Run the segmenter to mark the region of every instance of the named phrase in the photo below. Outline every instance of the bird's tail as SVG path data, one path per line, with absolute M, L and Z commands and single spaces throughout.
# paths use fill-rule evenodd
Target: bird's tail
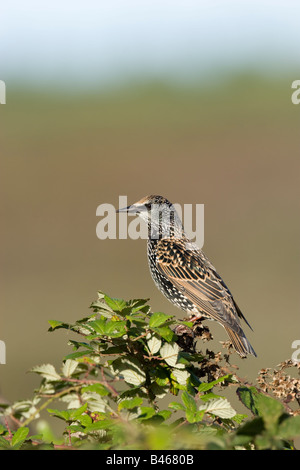
M 251 354 L 256 357 L 257 355 L 245 335 L 241 335 L 236 332 L 228 327 L 224 327 L 227 332 L 235 350 L 242 357 L 246 357 L 247 354 Z

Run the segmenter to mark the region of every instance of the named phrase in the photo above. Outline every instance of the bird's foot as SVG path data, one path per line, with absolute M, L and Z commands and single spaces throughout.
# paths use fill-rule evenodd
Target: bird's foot
M 189 317 L 188 321 L 193 323 L 192 329 L 196 337 L 200 337 L 203 341 L 208 341 L 213 339 L 213 337 L 208 327 L 203 325 L 202 322 L 207 319 L 207 318 L 203 316 L 200 314 L 196 314 Z

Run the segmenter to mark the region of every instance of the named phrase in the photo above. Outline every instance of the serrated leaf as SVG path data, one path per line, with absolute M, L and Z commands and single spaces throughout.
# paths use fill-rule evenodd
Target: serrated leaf
M 153 355 L 159 351 L 161 347 L 162 342 L 160 338 L 155 334 L 151 334 L 153 335 L 150 335 L 149 340 L 147 337 L 147 345 L 149 349 L 150 354 Z
M 82 401 L 81 403 L 80 398 L 77 393 L 72 392 L 70 393 L 62 396 L 60 400 L 63 402 L 69 403 L 68 404 L 68 409 L 78 409 L 81 405 Z
M 125 333 L 126 335 L 126 328 L 125 330 L 126 321 L 109 321 L 106 323 L 105 330 L 105 334 L 108 336 L 115 337 L 119 337 L 124 335 Z
M 300 417 L 299 415 L 297 416 L 292 416 L 288 417 L 281 422 L 278 433 L 280 437 L 280 438 L 290 440 L 300 436 Z
M 168 320 L 172 317 L 171 316 L 163 313 L 161 312 L 156 312 L 152 314 L 149 321 L 149 325 L 151 328 L 154 327 L 158 327 L 162 325 Z
M 6 449 L 11 448 L 10 444 L 11 443 L 4 438 L 5 437 L 0 436 L 0 448 L 2 448 Z
M 169 365 L 173 367 L 176 367 L 181 369 L 186 367 L 182 364 L 178 363 L 178 357 L 180 349 L 177 343 L 165 343 L 161 348 L 160 350 L 160 354 L 163 360 Z
M 197 412 L 191 411 L 193 410 L 186 409 L 185 412 L 186 420 L 190 423 L 195 423 L 197 419 Z
M 105 335 L 106 333 L 106 320 L 102 318 L 95 320 L 90 322 L 90 326 L 95 330 L 95 332 L 101 335 Z
M 88 426 L 92 424 L 92 418 L 87 414 L 83 414 L 80 416 L 78 416 L 77 420 L 82 424 L 80 425 L 87 426 Z
M 204 404 L 199 406 L 199 411 L 204 411 L 206 412 L 225 419 L 225 418 L 229 419 L 236 415 L 236 412 L 232 407 L 230 403 L 227 399 L 221 398 L 215 398 L 210 400 Z
M 126 382 L 130 384 L 138 386 L 144 383 L 146 379 L 146 373 L 141 369 L 141 365 L 138 360 L 134 358 L 129 358 L 127 357 L 125 358 L 118 359 L 112 363 L 112 366 L 115 374 L 121 374 Z
M 172 402 L 168 404 L 169 408 L 176 410 L 184 410 L 186 409 L 184 405 L 181 403 L 176 402 Z
M 135 397 L 131 399 L 126 399 L 121 401 L 118 405 L 119 410 L 124 409 L 131 409 L 139 406 L 142 405 L 143 401 L 143 398 L 139 397 Z
M 237 389 L 237 393 L 239 397 L 246 407 L 250 409 L 254 414 L 262 417 L 264 421 L 267 428 L 271 431 L 275 431 L 276 426 L 278 421 L 284 410 L 283 405 L 277 400 L 271 397 L 265 395 L 259 392 L 256 388 L 252 386 L 253 387 L 241 387 Z
M 102 399 L 100 395 L 96 392 L 84 392 L 82 395 L 82 400 L 87 402 L 87 406 L 90 412 L 105 412 L 107 404 L 105 400 Z
M 82 351 L 77 351 L 73 353 L 66 355 L 64 359 L 66 360 L 71 359 L 73 360 L 77 358 L 91 354 L 91 349 L 87 349 Z
M 106 396 L 110 393 L 109 392 L 105 386 L 103 384 L 97 383 L 98 384 L 87 385 L 89 386 L 82 387 L 81 391 L 82 393 L 87 392 L 93 392 L 97 393 L 101 396 Z
M 48 322 L 50 325 L 53 331 L 55 328 L 62 327 L 62 325 L 67 325 L 63 323 L 63 322 L 55 320 L 48 320 Z
M 114 311 L 120 312 L 121 311 L 125 308 L 127 304 L 126 303 L 123 299 L 113 298 L 109 297 L 106 295 L 105 294 L 104 298 L 107 305 Z
M 186 370 L 174 369 L 172 372 L 177 381 L 180 385 L 186 385 L 187 381 L 190 376 L 190 373 L 187 371 Z
M 214 387 L 214 386 L 231 378 L 232 376 L 229 374 L 226 375 L 221 377 L 215 380 L 208 383 L 204 382 L 199 385 L 198 390 L 200 392 L 204 392 L 209 390 Z
M 27 436 L 29 432 L 29 428 L 27 427 L 21 427 L 17 429 L 12 438 L 11 444 L 15 449 L 20 447 L 26 439 Z
M 43 364 L 43 365 L 32 368 L 31 371 L 39 374 L 43 377 L 49 382 L 53 381 L 57 381 L 62 380 L 60 376 L 56 371 L 53 365 L 51 364 Z
M 282 403 L 275 399 L 262 394 L 259 394 L 257 398 L 256 405 L 260 416 L 262 416 L 266 427 L 269 431 L 275 432 L 277 428 L 277 423 L 280 417 L 284 413 L 284 408 Z
M 72 376 L 78 365 L 78 362 L 74 360 L 70 359 L 67 359 L 63 365 L 62 370 L 62 374 L 67 378 Z
M 176 341 L 177 337 L 175 333 L 166 325 L 163 325 L 163 326 L 155 328 L 155 329 L 160 336 L 168 342 Z
M 143 371 L 139 369 L 140 370 L 130 368 L 122 370 L 122 374 L 124 378 L 125 381 L 130 384 L 137 385 L 135 386 L 140 385 L 144 383 L 146 378 L 146 377 Z
M 134 299 L 129 302 L 129 303 L 131 311 L 132 314 L 139 313 L 137 312 L 148 313 L 150 310 L 150 306 L 146 303 L 150 300 L 148 299 Z
M 185 391 L 183 391 L 182 396 L 182 400 L 186 408 L 187 409 L 194 413 L 197 411 L 197 407 L 195 399 Z
M 90 425 L 85 428 L 85 433 L 95 432 L 96 431 L 100 430 L 109 429 L 113 424 L 113 422 L 112 421 L 108 419 L 103 419 L 105 420 L 102 420 L 94 422 Z
M 71 419 L 71 411 L 65 410 L 51 409 L 47 409 L 48 412 L 59 418 L 63 420 L 68 421 Z
M 142 406 L 141 408 L 140 406 L 140 413 L 138 417 L 138 420 L 146 420 L 152 418 L 155 414 L 155 410 L 151 407 Z
M 157 412 L 156 415 L 163 418 L 165 420 L 169 419 L 171 417 L 172 413 L 170 410 L 161 410 Z
M 199 398 L 200 398 L 202 402 L 206 402 L 214 398 L 223 398 L 223 397 L 214 393 L 210 392 L 203 395 L 200 395 Z

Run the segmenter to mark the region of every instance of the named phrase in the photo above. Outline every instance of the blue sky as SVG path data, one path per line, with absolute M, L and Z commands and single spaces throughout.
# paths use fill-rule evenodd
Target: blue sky
M 54 0 L 45 4 L 39 0 L 10 0 L 1 5 L 0 56 L 0 78 L 28 81 L 35 83 L 91 83 L 100 84 L 126 80 L 132 77 L 158 78 L 165 77 L 175 80 L 185 80 L 240 68 L 256 68 L 274 73 L 280 73 L 299 69 L 300 56 L 299 52 L 300 36 L 299 20 L 300 16 L 300 2 L 296 0 L 271 1 L 263 0 L 242 1 L 212 0 L 122 0 L 88 0 L 84 1 Z

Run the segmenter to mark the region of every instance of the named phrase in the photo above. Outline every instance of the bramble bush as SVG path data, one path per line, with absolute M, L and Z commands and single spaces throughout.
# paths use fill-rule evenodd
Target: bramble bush
M 51 363 L 33 367 L 31 371 L 41 376 L 41 382 L 32 399 L 20 401 L 13 404 L 1 404 L 0 449 L 95 449 L 114 450 L 147 449 L 154 450 L 189 449 L 294 449 L 293 439 L 300 436 L 300 379 L 286 374 L 287 369 L 292 368 L 299 374 L 299 364 L 294 364 L 289 360 L 282 363 L 277 370 L 262 369 L 258 376 L 257 385 L 250 384 L 236 375 L 237 368 L 231 364 L 231 348 L 229 342 L 223 343 L 224 352 L 215 353 L 207 349 L 203 352 L 203 343 L 211 339 L 210 330 L 199 322 L 194 325 L 188 321 L 180 321 L 169 315 L 159 312 L 152 313 L 147 299 L 124 300 L 112 298 L 99 291 L 98 298 L 91 306 L 92 314 L 72 324 L 51 320 L 49 331 L 66 329 L 75 336 L 69 342 L 73 351 L 64 358 L 60 372 Z M 229 387 L 235 387 L 237 395 L 245 408 L 245 414 L 238 414 L 224 395 Z M 41 414 L 46 412 L 50 416 L 62 420 L 64 424 L 64 431 L 61 437 L 54 437 L 48 419 L 41 419 Z

